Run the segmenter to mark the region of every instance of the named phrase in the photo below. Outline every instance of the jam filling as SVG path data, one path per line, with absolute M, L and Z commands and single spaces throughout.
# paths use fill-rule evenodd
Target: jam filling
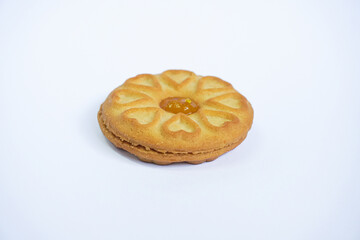
M 189 98 L 179 97 L 168 97 L 170 98 L 163 99 L 160 103 L 160 107 L 166 111 L 169 112 L 176 114 L 179 113 L 183 113 L 187 115 L 193 114 L 194 113 L 198 111 L 199 107 L 197 103 L 193 100 Z

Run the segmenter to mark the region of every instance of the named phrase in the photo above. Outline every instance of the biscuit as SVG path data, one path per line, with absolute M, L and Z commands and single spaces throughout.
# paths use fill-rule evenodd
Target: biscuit
M 117 147 L 125 150 L 133 154 L 143 161 L 163 165 L 179 162 L 185 162 L 195 164 L 213 160 L 236 147 L 245 139 L 253 121 L 253 108 L 246 98 L 235 90 L 231 84 L 213 76 L 199 76 L 190 71 L 180 70 L 169 70 L 157 75 L 141 74 L 129 79 L 122 85 L 112 91 L 100 108 L 98 115 L 99 125 L 105 137 Z

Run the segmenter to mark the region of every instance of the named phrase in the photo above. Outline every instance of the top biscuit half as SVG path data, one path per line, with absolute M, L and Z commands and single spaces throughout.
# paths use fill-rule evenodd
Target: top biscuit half
M 244 139 L 252 125 L 253 117 L 253 108 L 246 98 L 234 89 L 231 84 L 217 77 L 209 76 L 199 76 L 190 71 L 180 70 L 169 70 L 157 75 L 147 74 L 141 74 L 129 79 L 122 85 L 113 90 L 102 105 L 100 110 L 103 123 L 110 132 L 121 139 L 135 145 L 140 145 L 148 149 L 152 149 L 160 153 L 176 153 L 193 154 L 212 151 L 223 148 Z

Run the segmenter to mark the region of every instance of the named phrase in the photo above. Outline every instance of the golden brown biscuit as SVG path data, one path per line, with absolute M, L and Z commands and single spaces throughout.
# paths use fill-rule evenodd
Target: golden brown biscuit
M 204 77 L 196 75 L 190 71 L 180 70 L 169 70 L 157 75 L 143 74 L 129 79 L 122 85 L 112 91 L 100 108 L 98 115 L 98 119 L 101 129 L 106 137 L 117 147 L 121 148 L 135 155 L 141 160 L 163 165 L 177 162 L 200 163 L 213 160 L 224 153 L 233 149 L 243 141 L 251 127 L 253 119 L 253 110 L 250 103 L 228 83 L 216 77 L 208 76 Z

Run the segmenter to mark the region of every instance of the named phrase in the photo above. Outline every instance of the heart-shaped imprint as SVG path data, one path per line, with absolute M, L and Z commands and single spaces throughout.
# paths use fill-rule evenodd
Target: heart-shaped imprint
M 170 70 L 163 72 L 161 75 L 162 79 L 164 79 L 167 84 L 172 87 L 176 89 L 178 89 L 185 86 L 186 85 L 196 78 L 196 76 L 193 72 L 181 70 Z
M 180 113 L 178 113 L 171 118 L 163 124 L 163 132 L 168 136 L 179 138 L 186 140 L 196 137 L 199 135 L 201 130 L 197 123 L 190 118 L 184 114 Z
M 160 117 L 160 112 L 159 108 L 149 107 L 145 108 L 135 108 L 129 109 L 124 112 L 123 112 L 121 116 L 123 121 L 129 121 L 136 125 L 145 125 L 148 127 L 154 125 L 159 121 Z
M 220 128 L 227 128 L 231 125 L 236 124 L 239 122 L 239 118 L 233 114 L 226 112 L 219 111 L 207 110 L 201 109 L 200 114 L 201 118 L 207 127 L 214 130 L 218 130 Z
M 131 78 L 126 81 L 125 86 L 134 87 L 135 87 L 138 89 L 140 88 L 154 90 L 160 90 L 161 88 L 161 87 L 157 79 L 154 75 L 148 74 L 140 74 L 135 77 Z
M 219 78 L 211 76 L 205 76 L 207 77 L 203 77 L 199 80 L 198 87 L 197 91 L 206 90 L 217 90 L 232 89 L 232 85 L 230 83 L 226 82 Z
M 239 110 L 247 107 L 246 103 L 246 99 L 241 95 L 237 93 L 230 93 L 212 98 L 206 101 L 206 104 L 220 109 L 222 110 L 233 111 L 237 111 Z
M 112 102 L 119 107 L 124 106 L 134 106 L 138 104 L 143 104 L 152 100 L 148 95 L 128 89 L 116 89 L 112 94 Z

